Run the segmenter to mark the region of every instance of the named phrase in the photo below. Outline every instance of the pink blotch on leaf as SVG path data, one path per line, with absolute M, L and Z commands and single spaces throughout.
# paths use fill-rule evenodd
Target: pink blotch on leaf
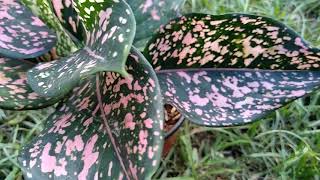
M 183 78 L 188 82 L 186 83 L 190 83 L 191 82 L 191 78 L 190 75 L 189 76 L 186 72 L 180 71 L 181 72 L 177 72 L 178 76 L 182 77 Z
M 197 40 L 195 37 L 194 39 L 191 32 L 188 32 L 186 36 L 184 38 L 182 42 L 184 44 L 188 46 L 196 42 L 197 42 Z
M 153 120 L 149 118 L 145 120 L 144 119 L 144 124 L 148 129 L 149 127 L 149 129 L 153 127 L 152 124 L 153 124 Z
M 159 15 L 158 16 L 158 11 L 156 9 L 152 9 L 154 10 L 151 10 L 151 15 L 153 20 L 159 21 L 161 19 Z
M 203 98 L 202 99 L 199 95 L 195 94 L 197 95 L 190 95 L 189 98 L 191 102 L 198 106 L 205 106 L 209 103 L 209 99 L 207 97 Z
M 297 91 L 293 91 L 291 92 L 292 96 L 299 97 L 303 96 L 307 93 L 306 92 L 305 90 L 295 90 Z
M 148 8 L 152 6 L 153 2 L 152 0 L 146 0 L 146 2 L 145 3 L 141 5 L 142 9 L 143 14 L 144 13 L 147 12 Z
M 8 36 L 5 34 L 0 34 L 0 41 L 2 41 L 8 43 L 12 42 L 13 38 L 9 36 Z
M 298 46 L 302 47 L 303 49 L 307 49 L 307 48 L 302 41 L 303 40 L 299 37 L 298 36 L 295 40 L 295 44 Z
M 142 155 L 146 152 L 147 145 L 148 143 L 147 139 L 148 135 L 148 131 L 146 130 L 141 130 L 139 133 L 139 140 L 138 144 L 139 142 L 138 148 L 139 154 Z
M 57 16 L 60 21 L 64 21 L 62 17 L 62 11 L 64 8 L 63 4 L 61 3 L 64 1 L 58 0 L 52 0 L 52 4 L 54 9 Z
M 124 120 L 125 128 L 127 128 L 131 130 L 134 130 L 135 128 L 136 123 L 134 122 L 133 121 L 133 115 L 131 113 L 127 113 Z
M 65 144 L 66 148 L 66 155 L 69 156 L 71 155 L 72 151 L 82 151 L 84 146 L 84 144 L 81 136 L 80 135 L 76 135 L 74 139 L 74 141 L 69 139 L 67 140 Z
M 59 132 L 59 134 L 63 134 L 65 131 L 62 129 L 69 126 L 72 124 L 68 121 L 71 119 L 72 115 L 72 113 L 67 114 L 63 115 L 54 123 L 54 127 L 52 127 L 49 131 L 50 134 L 51 132 L 55 133 Z
M 88 179 L 87 175 L 88 175 L 89 170 L 92 166 L 98 160 L 99 152 L 93 152 L 94 148 L 98 138 L 98 135 L 96 134 L 92 136 L 86 144 L 84 148 L 84 149 L 81 160 L 82 160 L 84 164 L 82 169 L 78 176 L 78 180 L 84 180 Z
M 149 147 L 148 150 L 148 158 L 151 159 L 154 157 L 154 152 L 152 147 Z
M 67 173 L 65 169 L 65 167 L 67 164 L 67 163 L 64 159 L 60 159 L 58 162 L 59 165 L 57 165 L 57 163 L 56 157 L 54 156 L 49 155 L 49 152 L 51 148 L 51 143 L 47 143 L 44 148 L 41 155 L 40 160 L 41 158 L 41 170 L 43 173 L 54 172 L 55 176 L 67 175 Z
M 45 25 L 38 17 L 32 16 L 34 17 L 30 17 L 34 20 L 30 23 L 33 25 L 38 26 L 45 26 Z

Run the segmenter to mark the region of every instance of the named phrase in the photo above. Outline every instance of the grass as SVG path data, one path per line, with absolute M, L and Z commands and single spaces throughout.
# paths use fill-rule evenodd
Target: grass
M 231 128 L 212 128 L 200 127 L 189 123 L 185 123 L 176 145 L 162 162 L 153 179 L 189 180 L 224 179 L 320 179 L 320 92 L 315 92 L 311 96 L 298 100 L 266 117 L 262 120 L 250 125 Z M 316 47 L 320 47 L 320 1 L 316 0 L 187 0 L 185 12 L 200 12 L 214 14 L 221 14 L 235 12 L 242 12 L 272 17 L 290 26 Z M 20 147 L 40 132 L 43 121 L 54 108 L 48 108 L 40 111 L 26 111 L 20 112 L 0 111 L 0 179 L 22 179 L 22 175 L 16 160 Z

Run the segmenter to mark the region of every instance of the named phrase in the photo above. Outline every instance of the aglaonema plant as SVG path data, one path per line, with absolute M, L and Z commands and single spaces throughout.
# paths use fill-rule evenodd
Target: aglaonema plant
M 274 110 L 317 89 L 320 84 L 320 50 L 310 46 L 291 29 L 272 19 L 260 16 L 241 14 L 214 15 L 198 14 L 179 15 L 178 10 L 183 5 L 183 0 L 131 0 L 127 2 L 119 0 L 74 1 L 66 0 L 41 1 L 35 0 L 23 0 L 24 5 L 16 0 L 0 0 L 0 76 L 0 108 L 14 110 L 38 109 L 58 103 L 56 110 L 46 121 L 43 131 L 21 150 L 19 161 L 26 179 L 150 179 L 159 164 L 164 141 L 164 105 L 169 104 L 178 109 L 182 116 L 196 124 L 215 127 L 240 125 L 258 120 Z M 150 39 L 142 54 L 133 44 Z M 52 61 L 43 63 L 38 63 L 48 51 Z M 39 15 L 38 19 L 32 12 Z

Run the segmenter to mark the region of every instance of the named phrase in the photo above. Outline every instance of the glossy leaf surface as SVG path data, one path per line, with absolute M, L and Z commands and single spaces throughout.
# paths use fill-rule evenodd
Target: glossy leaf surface
M 26 179 L 93 179 L 150 179 L 160 160 L 162 148 L 163 140 L 162 132 L 163 128 L 163 105 L 161 99 L 160 88 L 155 74 L 152 68 L 140 53 L 135 51 L 129 57 L 127 64 L 127 69 L 130 74 L 130 78 L 123 79 L 119 74 L 111 72 L 103 73 L 83 82 L 80 86 L 73 89 L 72 96 L 62 103 L 58 109 L 48 120 L 44 130 L 32 143 L 23 149 L 20 159 L 20 163 L 24 170 Z
M 55 46 L 56 55 L 60 57 L 66 56 L 77 50 L 77 47 L 64 29 L 61 24 L 57 17 L 55 15 L 51 7 L 50 0 L 22 0 L 22 4 L 23 3 L 38 17 L 51 29 L 54 30 L 57 35 L 57 42 Z
M 31 58 L 36 57 L 47 52 L 55 45 L 56 37 L 54 33 L 37 17 L 32 14 L 30 10 L 23 6 L 19 1 L 15 0 L 0 0 L 0 54 L 7 57 L 16 58 Z
M 226 126 L 247 123 L 257 119 L 297 98 L 304 96 L 320 86 L 319 73 L 320 50 L 311 47 L 294 32 L 284 25 L 271 19 L 252 15 L 234 14 L 216 16 L 200 14 L 191 14 L 174 20 L 162 28 L 149 44 L 145 51 L 146 57 L 150 60 L 157 72 L 165 100 L 179 109 L 187 118 L 196 123 L 211 126 Z
M 202 14 L 191 14 L 172 21 L 161 29 L 159 33 L 151 40 L 146 50 L 146 56 L 152 61 L 152 65 L 157 69 L 171 69 L 188 67 L 193 68 L 238 68 L 286 70 L 319 70 L 320 52 L 318 49 L 311 48 L 294 32 L 283 24 L 269 18 L 250 15 L 232 14 L 215 16 Z
M 57 102 L 58 98 L 45 98 L 40 96 L 36 93 L 32 91 L 32 90 L 27 84 L 26 74 L 27 70 L 28 70 L 34 66 L 34 64 L 23 60 L 19 60 L 0 57 L 0 108 L 3 109 L 17 110 L 36 109 L 42 108 L 53 104 Z
M 67 93 L 81 80 L 92 74 L 103 71 L 114 71 L 126 76 L 125 66 L 125 62 L 129 53 L 133 40 L 135 32 L 135 21 L 132 13 L 128 5 L 123 1 L 107 1 L 109 2 L 94 3 L 90 3 L 100 7 L 95 9 L 97 12 L 90 14 L 96 19 L 89 19 L 93 26 L 91 31 L 87 31 L 85 47 L 68 57 L 63 58 L 59 60 L 39 65 L 28 72 L 28 82 L 35 91 L 44 96 L 52 96 L 50 97 L 61 96 Z

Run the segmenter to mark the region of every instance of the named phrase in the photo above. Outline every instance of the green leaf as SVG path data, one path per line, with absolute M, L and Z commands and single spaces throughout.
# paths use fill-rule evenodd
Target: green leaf
M 22 60 L 18 60 L 0 57 L 0 108 L 3 109 L 16 110 L 37 109 L 49 106 L 56 103 L 59 98 L 45 98 L 38 95 L 37 93 L 33 92 L 31 88 L 27 85 L 26 81 L 26 72 L 35 65 L 27 61 Z
M 42 20 L 43 20 L 46 25 L 51 29 L 55 31 L 57 35 L 57 43 L 55 47 L 57 55 L 61 57 L 62 56 L 66 56 L 73 52 L 77 50 L 77 47 L 69 36 L 65 31 L 58 19 L 55 15 L 51 7 L 50 1 L 48 0 L 22 0 L 22 1 L 26 6 L 30 8 L 33 13 Z
M 151 61 L 154 68 L 159 69 L 194 68 L 242 68 L 276 70 L 319 70 L 320 53 L 318 49 L 311 48 L 299 35 L 289 28 L 279 22 L 269 18 L 259 16 L 240 14 L 230 14 L 217 16 L 201 14 L 190 14 L 174 20 L 161 28 L 159 33 L 150 41 L 145 51 L 146 57 Z
M 150 42 L 145 50 L 146 57 L 150 60 L 158 75 L 163 95 L 166 102 L 176 107 L 188 119 L 198 124 L 210 126 L 227 126 L 243 124 L 257 120 L 280 107 L 319 88 L 320 82 L 319 62 L 320 58 L 320 50 L 311 47 L 293 31 L 284 25 L 269 18 L 251 15 L 237 14 L 231 14 L 216 16 L 201 14 L 191 14 L 172 21 L 162 28 L 159 32 Z
M 129 78 L 123 78 L 118 74 L 111 72 L 101 73 L 84 82 L 73 90 L 72 94 L 48 120 L 42 133 L 32 141 L 32 143 L 23 149 L 19 160 L 25 174 L 26 179 L 107 179 L 150 179 L 157 167 L 160 160 L 163 142 L 163 103 L 157 78 L 152 68 L 141 54 L 136 50 L 128 57 L 127 69 L 130 74 Z
M 137 24 L 137 33 L 135 39 L 137 41 L 143 40 L 152 36 L 155 30 L 157 30 L 160 26 L 169 22 L 169 20 L 179 16 L 180 9 L 183 4 L 185 0 L 130 0 L 127 1 L 134 13 Z
M 199 70 L 185 69 L 170 71 L 161 71 L 157 72 L 162 92 L 166 103 L 173 105 L 188 119 L 197 124 L 209 126 L 228 126 L 239 125 L 261 119 L 263 117 L 274 110 L 283 106 L 294 100 L 314 91 L 320 87 L 320 72 L 312 71 L 283 71 L 251 70 L 221 69 L 212 69 Z
M 78 14 L 75 10 L 75 6 L 76 2 L 75 1 L 65 0 L 51 0 L 51 2 L 52 8 L 58 19 L 61 23 L 64 28 L 73 36 L 78 39 L 78 40 L 83 41 L 86 32 L 85 28 L 78 15 Z
M 28 82 L 35 91 L 41 95 L 50 97 L 61 96 L 67 93 L 81 80 L 92 74 L 103 71 L 114 71 L 126 76 L 125 63 L 132 44 L 135 32 L 135 20 L 129 6 L 123 1 L 108 2 L 96 3 L 90 3 L 95 6 L 99 6 L 99 10 L 95 8 L 95 12 L 91 14 L 96 19 L 88 19 L 84 22 L 90 22 L 94 28 L 86 33 L 86 46 L 70 56 L 59 60 L 39 65 L 28 72 Z M 81 5 L 90 7 L 88 3 L 85 3 Z M 94 15 L 99 14 L 98 17 Z
M 31 58 L 36 57 L 47 52 L 55 45 L 55 41 L 56 37 L 54 33 L 50 30 L 47 27 L 40 19 L 32 14 L 31 11 L 24 7 L 19 1 L 13 0 L 9 1 L 5 0 L 0 1 L 0 54 L 4 56 L 14 58 Z
M 161 25 L 166 24 L 169 20 L 174 18 L 178 16 L 180 9 L 183 4 L 185 0 L 130 0 L 126 2 L 130 5 L 130 6 L 134 14 L 137 24 L 137 30 L 135 38 L 135 41 L 144 42 L 147 38 L 151 37 L 155 30 L 157 30 Z M 94 19 L 97 14 L 97 7 L 99 10 L 100 7 L 88 1 L 82 3 L 79 1 L 60 0 L 56 0 L 52 2 L 53 7 L 57 16 L 62 23 L 64 27 L 76 37 L 80 40 L 83 40 L 85 29 L 90 30 L 92 27 L 92 23 Z M 106 4 L 112 2 L 111 0 L 104 0 Z M 89 7 L 92 6 L 93 8 Z

